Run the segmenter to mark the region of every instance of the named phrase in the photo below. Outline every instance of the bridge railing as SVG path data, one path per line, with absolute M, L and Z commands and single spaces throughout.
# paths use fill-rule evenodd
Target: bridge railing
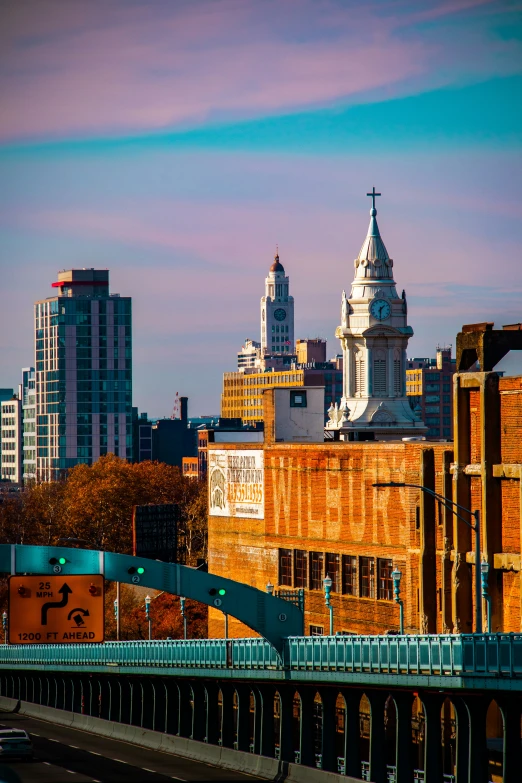
M 80 645 L 0 645 L 0 667 L 59 666 L 84 667 L 109 666 L 148 668 L 162 667 L 207 669 L 324 671 L 452 676 L 457 675 L 483 675 L 522 676 L 522 634 L 464 635 L 345 636 L 323 637 L 291 637 L 286 639 L 282 659 L 268 642 L 258 638 L 234 639 L 130 641 Z

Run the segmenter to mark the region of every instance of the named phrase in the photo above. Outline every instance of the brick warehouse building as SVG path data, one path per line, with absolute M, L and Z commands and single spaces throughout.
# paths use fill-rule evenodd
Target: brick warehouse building
M 355 633 L 382 633 L 399 628 L 399 609 L 393 601 L 391 571 L 398 566 L 402 572 L 401 593 L 404 603 L 406 632 L 469 632 L 473 630 L 473 535 L 468 527 L 421 491 L 408 488 L 373 488 L 375 482 L 397 481 L 425 485 L 468 508 L 482 511 L 481 557 L 490 564 L 489 589 L 492 600 L 492 631 L 521 631 L 522 595 L 520 575 L 522 516 L 522 445 L 519 432 L 522 418 L 522 377 L 501 378 L 491 369 L 510 348 L 522 348 L 521 330 L 493 330 L 489 324 L 470 327 L 457 337 L 457 371 L 453 384 L 455 444 L 422 441 L 352 442 L 280 442 L 276 425 L 278 400 L 293 390 L 265 390 L 265 439 L 263 444 L 209 444 L 209 461 L 218 471 L 209 470 L 209 571 L 263 588 L 271 582 L 277 590 L 296 591 L 302 587 L 305 598 L 305 634 L 329 631 L 322 581 L 327 572 L 333 579 L 334 630 Z M 209 637 L 224 635 L 224 617 L 217 609 L 209 612 Z M 229 636 L 247 636 L 253 633 L 230 617 Z M 477 358 L 484 372 L 471 371 Z

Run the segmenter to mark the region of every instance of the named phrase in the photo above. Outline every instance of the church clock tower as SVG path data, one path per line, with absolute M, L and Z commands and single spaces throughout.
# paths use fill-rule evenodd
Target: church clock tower
M 343 290 L 341 302 L 341 325 L 335 330 L 343 351 L 343 396 L 339 408 L 332 406 L 328 412 L 327 430 L 340 430 L 341 440 L 395 440 L 403 437 L 422 436 L 427 429 L 413 411 L 406 396 L 406 378 L 407 344 L 414 331 L 407 323 L 407 305 L 405 291 L 398 297 L 393 272 L 393 261 L 389 256 L 379 231 L 376 218 L 375 198 L 380 195 L 374 189 L 369 195 L 372 199 L 368 232 L 355 263 L 355 274 L 349 298 Z
M 262 355 L 271 354 L 292 354 L 294 350 L 294 299 L 289 294 L 289 278 L 285 273 L 284 267 L 280 262 L 278 253 L 276 253 L 265 282 L 265 294 L 261 299 L 260 307 L 261 311 L 261 349 Z

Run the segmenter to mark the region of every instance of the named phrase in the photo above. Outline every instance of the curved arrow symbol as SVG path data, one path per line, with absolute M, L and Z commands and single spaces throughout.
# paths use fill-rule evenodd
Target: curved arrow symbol
M 61 608 L 65 607 L 68 603 L 69 595 L 73 592 L 69 586 L 65 582 L 62 587 L 57 591 L 62 594 L 62 599 L 58 602 L 48 602 L 44 604 L 41 609 L 41 625 L 47 625 L 47 614 L 49 609 L 54 608 Z
M 82 608 L 75 608 L 70 611 L 67 619 L 70 620 L 73 614 L 76 612 L 82 613 L 83 616 L 90 616 L 89 611 Z

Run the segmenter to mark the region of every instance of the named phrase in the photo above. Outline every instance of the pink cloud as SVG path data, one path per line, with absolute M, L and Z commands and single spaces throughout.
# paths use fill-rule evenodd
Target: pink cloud
M 428 75 L 444 43 L 429 44 L 410 29 L 406 41 L 398 31 L 405 24 L 462 11 L 469 13 L 484 2 L 468 0 L 434 3 L 417 16 L 406 7 L 401 17 L 384 4 L 353 2 L 341 5 L 331 0 L 316 1 L 268 0 L 262 3 L 251 0 L 202 0 L 196 3 L 163 3 L 156 0 L 139 4 L 45 0 L 12 4 L 0 34 L 0 96 L 4 110 L 0 139 L 59 134 L 118 132 L 126 130 L 156 130 L 223 117 L 244 117 L 327 104 L 352 97 L 361 100 L 366 93 L 378 89 L 399 91 L 411 81 Z

